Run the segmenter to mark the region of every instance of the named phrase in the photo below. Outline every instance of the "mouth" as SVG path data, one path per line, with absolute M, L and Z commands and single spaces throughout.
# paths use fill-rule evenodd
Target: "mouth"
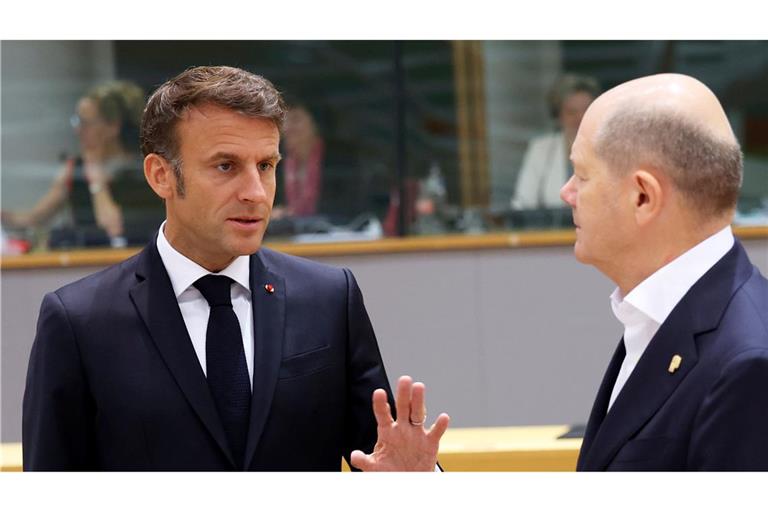
M 262 224 L 264 219 L 260 217 L 241 216 L 243 217 L 231 217 L 227 219 L 228 222 L 241 227 L 248 228 L 252 228 L 258 226 Z

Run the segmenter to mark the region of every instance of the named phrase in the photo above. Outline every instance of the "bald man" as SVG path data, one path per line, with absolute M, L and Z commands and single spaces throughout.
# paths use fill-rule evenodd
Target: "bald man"
M 750 262 L 741 244 L 735 240 L 730 228 L 741 183 L 742 158 L 740 148 L 722 108 L 714 94 L 698 80 L 682 75 L 664 74 L 637 79 L 621 85 L 600 96 L 586 111 L 570 153 L 575 173 L 561 189 L 561 198 L 571 207 L 576 228 L 575 255 L 579 261 L 593 265 L 618 285 L 610 299 L 614 314 L 624 326 L 624 334 L 604 376 L 591 413 L 578 462 L 578 470 L 768 470 L 768 282 Z

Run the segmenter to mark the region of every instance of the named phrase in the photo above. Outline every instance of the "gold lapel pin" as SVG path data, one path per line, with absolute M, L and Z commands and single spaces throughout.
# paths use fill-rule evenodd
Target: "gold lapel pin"
M 682 357 L 679 355 L 675 354 L 672 358 L 670 364 L 668 368 L 668 373 L 673 374 L 679 368 L 682 362 Z
M 273 285 L 271 284 L 265 284 L 264 287 L 267 293 L 272 294 L 275 292 L 275 289 Z

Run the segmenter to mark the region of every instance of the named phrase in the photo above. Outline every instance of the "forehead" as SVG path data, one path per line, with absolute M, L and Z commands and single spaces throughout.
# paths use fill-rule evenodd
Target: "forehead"
M 266 146 L 277 146 L 279 142 L 279 130 L 272 120 L 247 116 L 237 111 L 210 104 L 196 105 L 188 109 L 177 125 L 177 131 L 182 146 L 187 146 L 202 149 L 221 146 L 255 148 L 262 148 Z
M 581 160 L 592 154 L 595 133 L 597 132 L 594 124 L 588 122 L 587 114 L 585 115 L 579 127 L 571 149 L 570 157 L 572 161 L 576 161 Z
M 99 110 L 96 101 L 90 98 L 85 97 L 78 101 L 76 109 L 78 114 L 82 117 L 95 117 L 99 115 Z
M 572 159 L 575 152 L 582 156 L 588 154 L 592 154 L 597 135 L 603 123 L 605 122 L 615 106 L 612 101 L 606 101 L 605 94 L 591 103 L 587 109 L 581 121 L 572 149 Z
M 589 92 L 585 91 L 575 91 L 567 96 L 563 101 L 563 107 L 574 106 L 584 106 L 585 108 L 595 99 Z

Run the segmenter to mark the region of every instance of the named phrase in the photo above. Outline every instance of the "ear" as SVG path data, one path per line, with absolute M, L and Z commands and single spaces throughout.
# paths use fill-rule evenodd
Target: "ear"
M 634 214 L 638 225 L 642 226 L 646 225 L 659 217 L 665 202 L 665 190 L 660 179 L 652 172 L 645 170 L 637 170 L 632 175 L 632 198 L 634 210 Z
M 144 174 L 148 183 L 155 193 L 164 200 L 170 199 L 175 194 L 175 183 L 176 179 L 170 163 L 163 157 L 155 153 L 149 153 L 144 160 Z

